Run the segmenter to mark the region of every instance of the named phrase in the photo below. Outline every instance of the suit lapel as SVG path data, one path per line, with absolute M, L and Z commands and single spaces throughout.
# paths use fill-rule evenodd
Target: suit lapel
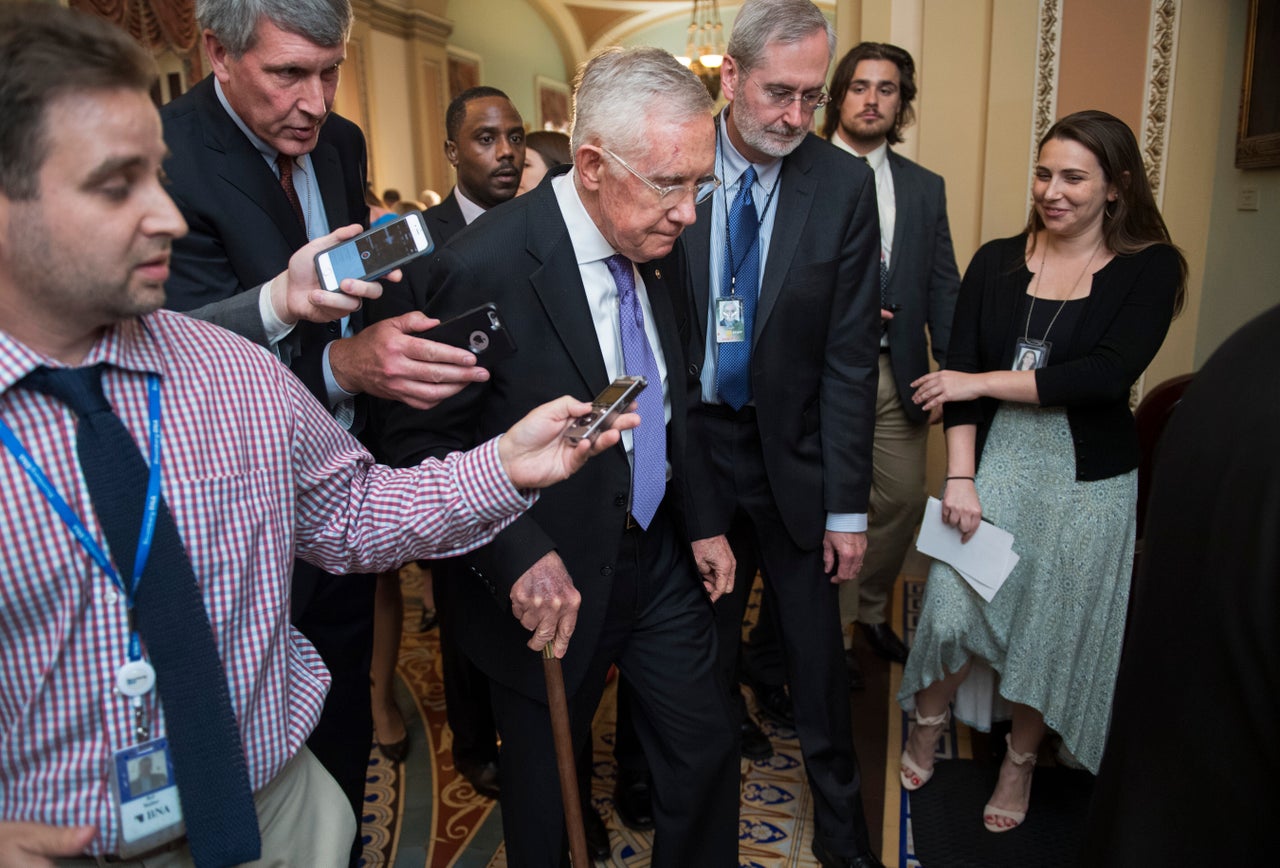
M 710 268 L 709 263 L 712 214 L 712 200 L 710 199 L 698 206 L 696 222 L 684 230 L 685 247 L 690 271 L 689 284 L 693 299 L 694 320 L 691 327 L 694 343 L 699 349 L 698 358 L 705 350 L 704 343 L 708 319 Z
M 206 94 L 201 102 L 205 147 L 211 152 L 211 162 L 218 177 L 222 182 L 239 191 L 255 206 L 267 213 L 293 250 L 307 244 L 306 232 L 299 223 L 277 178 L 262 155 L 242 132 L 218 100 L 210 75 Z
M 890 150 L 888 155 L 894 190 L 895 224 L 891 246 L 888 282 L 892 287 L 900 259 L 899 252 L 905 250 L 904 245 L 905 230 L 909 220 L 903 218 L 922 213 L 923 209 L 917 206 L 921 192 L 912 175 L 902 171 L 902 158 Z
M 350 216 L 347 208 L 343 170 L 337 150 L 333 145 L 325 140 L 322 132 L 320 140 L 311 154 L 311 161 L 324 206 L 330 231 L 349 224 Z M 360 222 L 367 227 L 368 221 L 367 217 Z
M 777 209 L 755 321 L 753 339 L 758 338 L 780 294 L 793 259 L 815 198 L 816 179 L 809 175 L 811 164 L 807 138 L 797 150 L 784 159 L 778 181 L 781 186 L 777 194 Z
M 526 195 L 538 197 L 528 211 L 527 251 L 542 264 L 530 277 L 531 284 L 569 356 L 589 390 L 595 394 L 608 385 L 608 376 L 595 334 L 595 329 L 573 247 L 551 185 L 547 184 Z

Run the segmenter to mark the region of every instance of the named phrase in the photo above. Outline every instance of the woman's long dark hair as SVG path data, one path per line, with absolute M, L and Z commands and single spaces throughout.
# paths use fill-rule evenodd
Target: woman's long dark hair
M 1184 256 L 1173 242 L 1155 201 L 1134 135 L 1125 123 L 1109 113 L 1097 110 L 1086 110 L 1067 115 L 1056 122 L 1039 142 L 1038 153 L 1050 139 L 1075 141 L 1088 149 L 1097 159 L 1108 182 L 1115 185 L 1118 199 L 1108 203 L 1103 215 L 1103 238 L 1108 250 L 1119 255 L 1137 253 L 1155 244 L 1167 244 L 1175 249 L 1180 265 L 1180 279 L 1175 298 L 1174 315 L 1180 313 L 1185 302 L 1188 267 Z M 1027 226 L 1033 250 L 1037 232 L 1045 227 L 1037 209 L 1033 205 Z

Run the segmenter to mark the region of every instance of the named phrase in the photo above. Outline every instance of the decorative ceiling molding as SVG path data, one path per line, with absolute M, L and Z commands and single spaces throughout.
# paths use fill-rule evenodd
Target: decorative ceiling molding
M 584 37 L 573 16 L 562 0 L 527 0 L 529 6 L 541 15 L 552 31 L 559 47 L 565 67 L 565 81 L 571 80 L 575 74 L 578 66 L 589 57 Z
M 453 30 L 452 22 L 441 16 L 418 9 L 407 9 L 390 4 L 387 0 L 351 0 L 356 20 L 369 25 L 373 30 L 406 39 L 421 39 L 432 44 L 445 45 Z
M 1144 113 L 1140 138 L 1143 159 L 1157 205 L 1162 205 L 1164 180 L 1167 162 L 1166 148 L 1172 105 L 1178 30 L 1180 18 L 1180 3 L 1175 0 L 1152 0 L 1152 14 L 1144 99 Z

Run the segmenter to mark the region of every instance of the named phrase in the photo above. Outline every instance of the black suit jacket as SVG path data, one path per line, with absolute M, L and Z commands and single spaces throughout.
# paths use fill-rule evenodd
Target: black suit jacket
M 773 231 L 765 267 L 752 337 L 751 380 L 767 475 L 788 532 L 799 547 L 810 550 L 822 544 L 826 513 L 865 513 L 868 506 L 878 367 L 879 311 L 879 233 L 873 172 L 864 164 L 812 134 L 782 162 Z M 684 233 L 689 253 L 695 328 L 691 329 L 690 357 L 698 368 L 704 359 L 709 311 L 709 255 L 724 255 L 710 249 L 711 200 L 699 206 L 697 222 Z M 701 462 L 690 461 L 693 539 L 725 533 L 735 504 L 719 490 Z M 699 438 L 695 413 L 693 440 Z
M 960 283 L 949 227 L 943 178 L 889 149 L 888 160 L 893 179 L 896 215 L 891 251 L 886 300 L 902 306 L 888 325 L 889 346 L 895 384 L 904 413 L 915 422 L 923 423 L 928 415 L 911 401 L 911 382 L 930 371 L 924 330 L 927 324 L 932 352 L 940 367 L 944 365 L 954 309 Z
M 270 166 L 221 106 L 210 76 L 161 109 L 165 140 L 172 153 L 163 166 L 170 179 L 169 190 L 189 225 L 188 235 L 174 242 L 166 306 L 180 311 L 204 310 L 262 284 L 286 268 L 290 256 L 308 240 Z M 369 211 L 364 199 L 367 155 L 363 134 L 352 122 L 332 114 L 322 127 L 311 157 L 331 229 L 354 223 L 367 226 Z M 324 344 L 338 335 L 338 323 L 317 324 L 300 322 L 289 337 L 289 366 L 314 395 L 328 406 L 321 365 Z M 358 328 L 358 314 L 351 323 Z
M 401 406 L 390 409 L 384 436 L 385 449 L 395 465 L 472 446 L 503 431 L 537 405 L 567 393 L 587 401 L 609 383 L 573 247 L 550 183 L 486 213 L 447 245 L 430 264 L 428 314 L 445 319 L 489 300 L 497 303 L 519 349 L 513 357 L 493 365 L 489 382 L 473 385 L 428 412 Z M 452 564 L 450 571 L 468 629 L 459 637 L 465 651 L 492 679 L 545 703 L 545 685 L 540 658 L 525 647 L 529 634 L 510 613 L 509 594 L 518 577 L 553 549 L 559 553 L 583 598 L 576 629 L 563 663 L 567 690 L 575 693 L 594 653 L 604 618 L 628 508 L 631 470 L 621 445 L 595 458 L 571 478 L 543 491 L 537 504 L 486 547 Z M 667 366 L 672 419 L 668 427 L 668 453 L 676 477 L 665 502 L 678 510 L 676 492 L 683 463 L 688 382 L 683 358 L 684 330 L 681 250 L 679 245 L 669 258 L 640 266 Z
M 442 246 L 454 236 L 468 226 L 456 197 L 456 191 L 451 191 L 447 197 L 438 205 L 432 207 L 423 212 L 428 229 L 437 246 Z

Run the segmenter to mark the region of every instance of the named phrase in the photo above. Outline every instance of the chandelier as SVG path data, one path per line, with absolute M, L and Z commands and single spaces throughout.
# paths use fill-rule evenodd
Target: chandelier
M 688 31 L 685 53 L 676 57 L 679 61 L 697 75 L 713 98 L 718 98 L 720 87 L 720 70 L 725 50 L 723 28 L 718 7 L 718 0 L 693 0 L 691 16 Z

